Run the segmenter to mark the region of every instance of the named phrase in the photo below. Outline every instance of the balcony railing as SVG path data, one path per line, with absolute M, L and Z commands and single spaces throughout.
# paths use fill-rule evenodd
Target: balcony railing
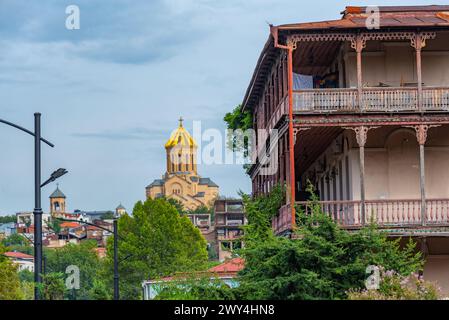
M 372 222 L 376 223 L 380 228 L 391 227 L 416 227 L 425 225 L 428 226 L 449 226 L 449 199 L 430 199 L 426 200 L 426 209 L 425 222 L 421 216 L 421 200 L 416 199 L 410 200 L 369 200 L 365 201 L 365 224 Z M 327 214 L 331 217 L 343 228 L 359 228 L 363 225 L 361 211 L 361 201 L 319 201 L 318 204 L 323 212 Z M 272 224 L 273 228 L 276 233 L 281 233 L 287 230 L 291 229 L 291 212 L 288 205 L 281 208 L 278 216 L 274 218 Z M 310 202 L 297 202 L 296 204 L 306 213 L 310 214 L 312 210 Z
M 294 112 L 305 113 L 313 112 L 324 113 L 342 113 L 367 112 L 397 112 L 438 111 L 449 111 L 449 88 L 437 87 L 424 87 L 422 98 L 422 110 L 419 110 L 418 99 L 418 89 L 414 87 L 402 87 L 398 88 L 388 87 L 376 88 L 364 88 L 362 91 L 361 101 L 359 101 L 358 90 L 354 88 L 346 89 L 321 89 L 299 90 L 293 92 L 293 108 Z

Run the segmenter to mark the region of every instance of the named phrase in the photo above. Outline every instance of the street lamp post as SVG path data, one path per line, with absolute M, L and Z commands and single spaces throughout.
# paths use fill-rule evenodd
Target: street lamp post
M 41 137 L 41 113 L 34 113 L 34 132 L 6 120 L 0 119 L 0 123 L 2 123 L 22 131 L 30 135 L 34 136 L 34 161 L 35 177 L 34 182 L 35 200 L 33 213 L 34 217 L 34 279 L 36 284 L 35 289 L 35 300 L 39 300 L 39 290 L 38 285 L 43 282 L 41 276 L 42 270 L 42 219 L 41 196 L 41 188 L 45 185 L 68 172 L 64 169 L 59 169 L 52 174 L 51 178 L 41 185 L 41 141 L 45 143 L 50 147 L 54 147 L 54 144 Z
M 119 300 L 119 281 L 118 260 L 118 215 L 116 212 L 114 215 L 113 222 L 114 242 L 114 300 Z
M 119 215 L 115 212 L 113 219 L 113 228 L 112 232 L 114 236 L 113 246 L 115 247 L 113 249 L 114 253 L 113 257 L 114 279 L 113 278 L 114 285 L 114 289 L 113 296 L 114 300 L 120 300 L 119 287 L 119 272 L 118 268 L 119 264 L 118 255 L 118 237 L 119 239 L 118 230 L 118 221 Z M 71 219 L 57 218 L 57 220 L 71 222 L 76 222 L 81 223 L 87 225 L 93 226 L 108 232 L 111 232 L 111 230 L 107 228 L 91 223 L 84 221 L 73 220 Z M 121 260 L 123 261 L 130 257 L 131 255 L 128 256 Z
M 40 122 L 41 118 L 41 113 L 35 113 L 34 116 L 35 134 L 34 132 L 35 148 L 35 186 L 34 184 L 35 192 L 35 204 L 33 212 L 34 218 L 34 267 L 35 271 L 34 278 L 36 284 L 42 283 L 42 276 L 41 278 L 42 270 L 42 219 L 41 196 L 41 146 L 40 142 L 41 134 Z M 39 291 L 39 287 L 35 285 L 35 300 L 40 300 Z

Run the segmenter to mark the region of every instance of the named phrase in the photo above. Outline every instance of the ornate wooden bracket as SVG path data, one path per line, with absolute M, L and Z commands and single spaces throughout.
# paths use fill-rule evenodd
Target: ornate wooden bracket
M 411 46 L 414 48 L 418 51 L 419 51 L 426 46 L 426 40 L 431 39 L 435 39 L 436 35 L 436 33 L 434 32 L 422 32 L 414 34 L 411 38 L 410 36 Z
M 287 37 L 287 45 L 296 50 L 298 42 L 330 41 L 351 41 L 351 47 L 355 50 L 363 50 L 366 45 L 366 41 L 371 40 L 410 40 L 413 47 L 416 48 L 417 46 L 421 48 L 425 47 L 425 43 L 427 39 L 434 39 L 436 36 L 436 32 L 421 32 L 417 33 L 413 32 L 363 32 L 357 35 L 353 33 L 333 33 L 321 34 L 317 33 L 307 34 L 295 34 Z M 356 45 L 358 41 L 360 45 Z
M 426 125 L 420 124 L 422 125 L 410 126 L 406 126 L 407 128 L 411 128 L 415 130 L 418 143 L 420 144 L 418 145 L 425 145 L 425 144 L 427 140 L 427 133 L 430 128 L 434 127 L 438 127 L 441 125 Z
M 296 145 L 297 135 L 300 131 L 306 131 L 311 129 L 311 127 L 303 127 L 299 128 L 295 127 L 297 128 L 293 128 L 293 132 L 294 142 Z
M 366 48 L 366 39 L 363 34 L 360 34 L 351 39 L 351 48 L 353 48 L 356 52 L 360 52 L 365 48 Z
M 360 147 L 364 147 L 367 141 L 367 134 L 369 130 L 378 128 L 379 127 L 360 126 L 356 127 L 347 127 L 343 129 L 353 130 L 356 134 L 356 139 L 359 146 Z

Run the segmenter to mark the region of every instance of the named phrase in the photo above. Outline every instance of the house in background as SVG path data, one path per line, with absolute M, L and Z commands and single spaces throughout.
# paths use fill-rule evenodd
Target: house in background
M 4 256 L 8 257 L 12 262 L 14 264 L 18 266 L 18 271 L 29 270 L 27 271 L 34 272 L 34 257 L 30 255 L 19 252 L 13 251 L 10 252 L 6 252 L 5 251 Z
M 424 277 L 429 280 L 437 280 L 445 292 L 449 291 L 449 6 L 415 6 L 411 7 L 379 7 L 378 25 L 370 26 L 366 7 L 347 7 L 339 20 L 271 26 L 269 36 L 260 56 L 242 104 L 243 110 L 253 114 L 253 128 L 257 130 L 277 130 L 278 135 L 257 135 L 256 149 L 269 151 L 257 153 L 250 171 L 254 195 L 269 193 L 276 184 L 285 184 L 287 188 L 287 201 L 272 222 L 273 229 L 278 235 L 290 236 L 295 227 L 294 205 L 299 205 L 307 211 L 307 182 L 311 182 L 317 191 L 322 209 L 344 228 L 355 231 L 373 220 L 392 237 L 411 236 L 417 241 L 426 258 Z M 271 173 L 266 167 L 276 168 Z
M 199 279 L 204 276 L 209 277 L 212 286 L 214 280 L 220 280 L 226 285 L 232 288 L 239 286 L 238 278 L 238 274 L 244 267 L 244 259 L 239 257 L 230 259 L 221 264 L 211 268 L 204 272 L 199 272 L 191 274 L 181 274 L 156 280 L 147 280 L 142 283 L 143 293 L 143 300 L 151 300 L 155 298 L 160 290 L 164 288 L 164 285 L 178 281 L 182 282 L 183 280 L 190 279 L 195 276 Z

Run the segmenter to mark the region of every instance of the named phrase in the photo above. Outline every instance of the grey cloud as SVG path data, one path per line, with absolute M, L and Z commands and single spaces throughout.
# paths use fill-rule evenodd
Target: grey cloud
M 103 2 L 83 0 L 75 1 L 80 9 L 81 28 L 77 30 L 66 30 L 65 25 L 65 7 L 74 1 L 65 1 L 27 2 L 15 0 L 3 0 L 0 4 L 0 38 L 52 44 L 57 43 L 70 43 L 74 46 L 64 46 L 60 48 L 62 54 L 74 54 L 85 59 L 123 64 L 139 64 L 155 62 L 168 59 L 180 51 L 179 49 L 204 37 L 208 32 L 195 22 L 190 12 L 173 13 L 164 1 L 149 1 L 141 2 L 126 0 L 113 1 L 114 5 Z
M 160 139 L 166 137 L 167 133 L 166 130 L 160 129 L 154 129 L 142 128 L 138 127 L 134 128 L 119 130 L 107 130 L 95 132 L 80 132 L 70 134 L 74 137 L 94 139 L 119 140 L 142 140 L 149 141 L 153 139 L 160 143 Z

